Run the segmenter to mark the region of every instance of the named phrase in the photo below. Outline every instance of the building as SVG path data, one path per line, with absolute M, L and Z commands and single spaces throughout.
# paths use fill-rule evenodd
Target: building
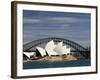
M 65 55 L 70 54 L 70 48 L 67 48 L 66 45 L 63 45 L 63 42 L 59 42 L 58 44 L 55 44 L 53 40 L 51 41 L 50 41 L 46 44 L 45 49 L 44 49 L 40 47 L 36 47 L 36 56 L 48 56 L 57 55 L 61 56 L 65 54 Z
M 31 57 L 37 56 L 36 55 L 36 53 L 34 52 L 24 52 L 23 55 L 24 60 L 31 59 Z
M 40 47 L 36 47 L 36 56 L 41 57 L 42 56 L 46 56 L 47 55 L 45 49 L 44 49 Z
M 58 55 L 58 53 L 54 51 L 54 49 L 56 46 L 54 43 L 53 39 L 52 41 L 49 41 L 45 47 L 45 49 L 47 53 L 49 56 L 54 55 Z
M 66 45 L 64 45 L 62 41 L 56 44 L 55 44 L 53 40 L 50 41 L 46 44 L 45 48 L 40 47 L 36 47 L 36 52 L 24 52 L 23 56 L 24 60 L 28 60 L 27 59 L 29 60 L 34 59 L 32 60 L 40 58 L 47 56 L 65 56 L 69 54 L 70 54 L 71 51 L 70 48 L 67 48 Z

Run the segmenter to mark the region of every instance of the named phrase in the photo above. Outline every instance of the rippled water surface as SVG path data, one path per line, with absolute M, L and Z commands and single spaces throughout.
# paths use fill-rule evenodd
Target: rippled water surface
M 82 60 L 68 61 L 52 61 L 54 62 L 48 61 L 38 61 L 24 62 L 23 65 L 23 69 L 33 69 L 46 68 L 52 68 L 65 67 L 72 67 L 85 66 L 90 66 L 90 59 L 82 59 Z

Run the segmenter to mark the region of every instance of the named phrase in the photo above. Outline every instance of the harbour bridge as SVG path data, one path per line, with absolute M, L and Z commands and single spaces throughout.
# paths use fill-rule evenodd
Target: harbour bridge
M 35 40 L 31 42 L 27 43 L 23 45 L 23 51 L 25 52 L 29 52 L 32 48 L 36 48 L 38 46 L 42 44 L 47 43 L 52 40 L 57 43 L 63 41 L 64 44 L 67 45 L 68 45 L 68 47 L 75 49 L 70 52 L 77 52 L 86 58 L 87 57 L 90 55 L 88 54 L 89 52 L 87 49 L 75 42 L 67 39 L 54 37 L 49 37 L 51 38 L 45 38 L 37 40 Z

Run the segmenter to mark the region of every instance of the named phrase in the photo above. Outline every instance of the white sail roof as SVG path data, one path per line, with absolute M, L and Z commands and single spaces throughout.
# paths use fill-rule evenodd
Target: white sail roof
M 46 55 L 46 53 L 44 49 L 40 47 L 36 47 L 36 48 L 40 53 L 42 56 Z
M 63 46 L 63 42 L 59 42 L 54 49 L 54 51 L 58 53 L 59 55 L 66 54 L 70 53 L 70 48 L 66 48 L 66 45 Z
M 66 48 L 66 45 L 64 45 L 62 49 L 62 54 L 66 54 L 70 53 L 70 48 Z
M 67 49 L 66 52 L 67 54 L 71 52 L 71 48 L 65 48 Z
M 49 41 L 45 47 L 45 50 L 53 50 L 54 49 L 56 45 L 55 45 L 53 40 L 52 40 L 50 41 Z
M 59 55 L 66 54 L 70 53 L 70 48 L 66 48 L 66 45 L 63 46 L 63 42 L 62 41 L 60 42 L 56 45 L 55 45 L 53 40 L 49 41 L 45 47 L 45 49 L 44 49 L 40 47 L 36 47 L 36 48 L 40 53 L 42 56 L 46 55 L 46 51 L 47 52 L 49 56 L 54 55 Z
M 49 50 L 46 50 L 46 52 L 47 52 L 49 56 L 53 55 L 57 55 L 59 54 L 52 50 L 47 49 Z
M 62 48 L 62 54 L 67 54 L 67 51 L 66 46 L 65 44 Z
M 29 58 L 34 55 L 35 55 L 35 52 L 24 52 L 24 56 L 25 55 Z
M 62 54 L 63 46 L 63 42 L 59 42 L 54 49 L 54 51 L 58 53 L 60 56 Z

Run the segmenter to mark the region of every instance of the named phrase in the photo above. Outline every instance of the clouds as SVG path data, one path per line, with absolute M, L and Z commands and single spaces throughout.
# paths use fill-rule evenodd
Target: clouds
M 69 24 L 72 23 L 76 23 L 80 21 L 78 18 L 70 17 L 51 17 L 53 18 L 48 18 L 48 21 L 52 21 L 50 22 L 55 23 L 62 24 L 60 23 L 64 24 L 68 24 L 67 23 Z
M 24 29 L 23 33 L 24 37 L 23 35 L 24 43 L 25 43 L 38 39 L 49 37 L 59 37 L 72 40 L 76 42 L 80 42 L 78 43 L 85 46 L 88 46 L 90 43 L 90 15 L 85 13 L 84 14 L 80 13 L 73 13 L 61 12 L 63 13 L 59 12 L 54 12 L 38 11 L 27 11 L 25 12 L 24 10 L 23 16 L 24 14 L 23 19 L 23 29 Z M 40 13 L 42 14 L 39 14 Z
M 44 18 L 24 18 L 23 20 L 24 24 L 36 24 L 34 23 L 41 24 L 41 23 L 44 24 L 72 24 L 82 22 L 86 22 L 90 20 L 88 19 L 82 19 L 74 17 L 48 17 Z
M 23 19 L 24 25 L 25 23 L 28 24 L 40 23 L 42 21 L 39 19 L 31 19 L 33 18 L 29 19 L 25 18 L 27 19 Z

